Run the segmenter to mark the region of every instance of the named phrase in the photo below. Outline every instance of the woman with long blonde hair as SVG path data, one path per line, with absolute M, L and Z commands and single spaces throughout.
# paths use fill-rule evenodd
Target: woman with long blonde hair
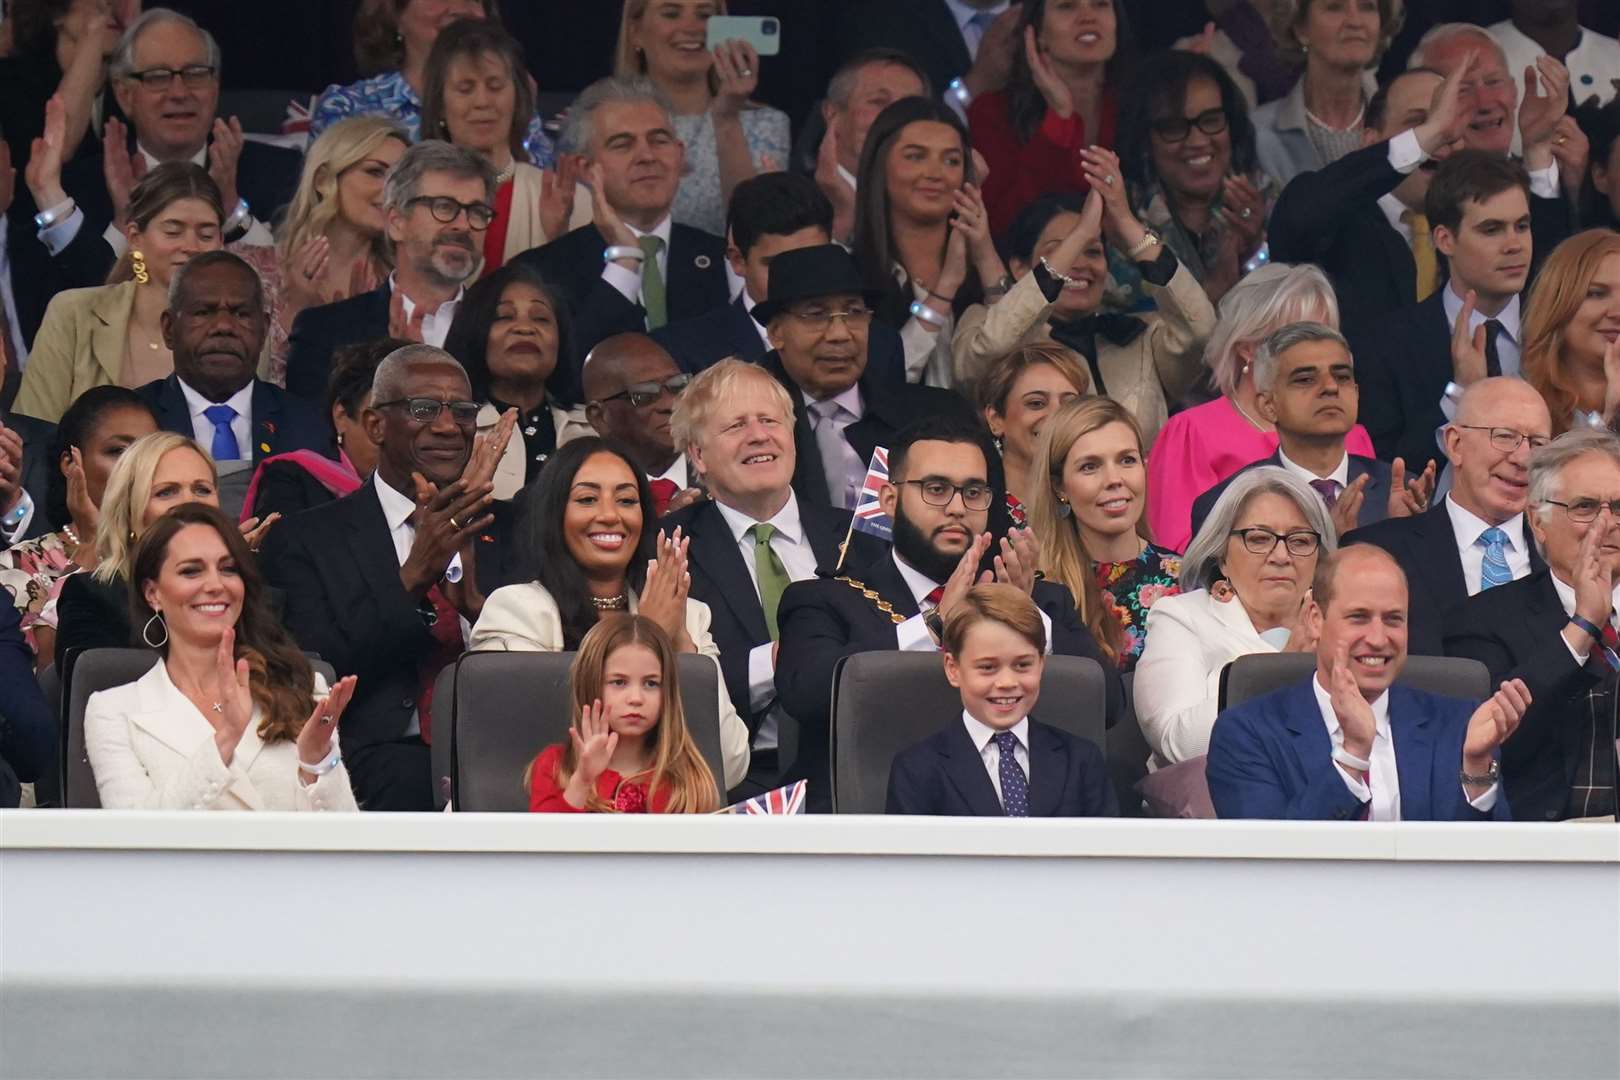
M 289 332 L 297 315 L 307 307 L 323 305 L 376 288 L 392 269 L 381 202 L 385 176 L 410 143 L 401 125 L 383 116 L 360 116 L 334 123 L 308 149 L 297 190 L 277 228 L 276 247 L 251 247 L 237 251 L 257 270 L 264 284 L 267 310 L 271 317 L 267 361 L 261 374 L 278 385 L 284 384 Z
M 1577 426 L 1612 426 L 1620 406 L 1620 233 L 1594 228 L 1567 239 L 1549 254 L 1528 296 L 1523 327 L 1522 369 L 1525 379 L 1545 398 L 1551 415 L 1554 436 Z
M 1180 556 L 1153 543 L 1144 513 L 1147 501 L 1147 481 L 1141 429 L 1131 411 L 1111 398 L 1089 397 L 1070 402 L 1046 420 L 1037 449 L 1030 492 L 1028 519 L 1040 547 L 1041 567 L 1048 578 L 1066 586 L 1077 599 L 1081 617 L 1106 654 L 1115 659 L 1123 672 L 1133 670 L 1144 646 L 1148 611 L 1157 600 L 1179 592 Z
M 579 716 L 566 742 L 543 749 L 525 773 L 532 812 L 708 813 L 720 807 L 715 779 L 687 729 L 680 694 L 675 650 L 668 636 L 652 619 L 627 613 L 604 616 L 583 638 L 570 674 L 573 704 Z

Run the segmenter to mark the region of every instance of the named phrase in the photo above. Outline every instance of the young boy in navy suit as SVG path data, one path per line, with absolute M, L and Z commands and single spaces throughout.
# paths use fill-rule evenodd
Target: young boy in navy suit
M 1101 750 L 1093 743 L 1029 718 L 1039 695 L 1047 636 L 1038 607 L 1024 591 L 1005 584 L 985 584 L 972 587 L 945 615 L 940 633 L 946 677 L 960 692 L 964 711 L 958 720 L 894 757 L 889 780 L 886 813 L 894 814 L 1027 817 L 1114 816 L 1119 812 Z

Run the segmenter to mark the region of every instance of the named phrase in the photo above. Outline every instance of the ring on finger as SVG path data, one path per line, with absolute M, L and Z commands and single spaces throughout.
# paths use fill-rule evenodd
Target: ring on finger
M 1240 215 L 1242 219 L 1247 220 L 1251 218 L 1253 213 L 1251 208 L 1246 207 L 1241 210 Z
M 1115 179 L 1112 175 L 1108 175 L 1103 178 L 1105 185 L 1112 187 L 1115 183 Z
M 752 77 L 753 73 L 751 69 L 743 68 L 738 73 L 741 78 L 747 78 Z
M 461 530 L 463 526 L 451 515 L 448 520 L 452 527 L 457 530 Z

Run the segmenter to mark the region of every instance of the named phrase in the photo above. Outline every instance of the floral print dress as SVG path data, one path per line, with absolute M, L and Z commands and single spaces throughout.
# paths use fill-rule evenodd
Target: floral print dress
M 55 601 L 66 579 L 82 568 L 72 560 L 65 534 L 56 532 L 16 544 L 0 553 L 0 587 L 4 587 L 21 616 L 21 626 L 30 649 L 39 654 L 34 632 L 36 624 L 56 628 Z
M 1133 671 L 1144 647 L 1148 611 L 1159 598 L 1179 594 L 1179 578 L 1181 571 L 1181 555 L 1148 542 L 1141 554 L 1132 560 L 1123 562 L 1096 562 L 1094 567 L 1104 603 L 1111 609 L 1124 631 L 1124 645 L 1117 659 L 1121 672 Z

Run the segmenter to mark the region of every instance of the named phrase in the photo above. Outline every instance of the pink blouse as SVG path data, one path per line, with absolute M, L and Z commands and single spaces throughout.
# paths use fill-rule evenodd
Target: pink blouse
M 1171 416 L 1153 444 L 1148 461 L 1148 517 L 1155 544 L 1182 553 L 1191 540 L 1191 508 L 1198 496 L 1250 463 L 1269 457 L 1278 450 L 1278 435 L 1256 429 L 1225 396 Z M 1359 423 L 1347 434 L 1346 445 L 1348 453 L 1371 457 L 1375 455 L 1370 437 Z

